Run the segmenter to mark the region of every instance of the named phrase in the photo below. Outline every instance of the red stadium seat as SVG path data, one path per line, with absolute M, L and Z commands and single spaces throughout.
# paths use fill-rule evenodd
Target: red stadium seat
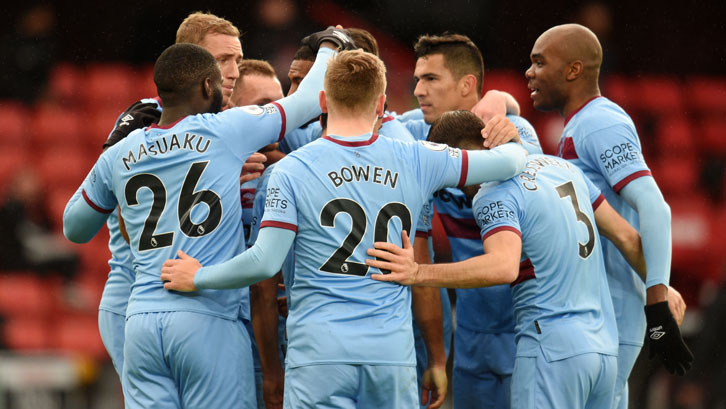
M 653 175 L 666 199 L 678 198 L 690 195 L 694 192 L 699 192 L 698 186 L 699 182 L 700 164 L 695 156 L 681 155 L 673 155 L 671 156 L 664 156 L 650 162 L 650 165 Z
M 623 108 L 627 112 L 630 108 L 633 102 L 632 97 L 631 79 L 628 77 L 620 75 L 610 75 L 601 79 L 603 95 Z
M 702 153 L 709 155 L 717 155 L 726 156 L 726 114 L 721 115 L 717 115 L 704 118 L 701 124 L 698 140 Z
M 27 130 L 30 125 L 30 116 L 27 108 L 17 102 L 4 100 L 6 101 L 0 101 L 0 151 L 9 147 L 26 146 L 28 142 L 28 134 Z
M 33 272 L 27 271 L 16 271 L 12 272 L 4 272 L 0 273 L 0 314 L 4 316 L 34 316 L 38 317 L 50 312 L 54 304 L 54 296 L 55 282 L 52 280 L 45 280 L 36 276 Z
M 661 155 L 689 155 L 694 153 L 698 146 L 698 141 L 693 141 L 694 130 L 695 124 L 689 121 L 683 116 L 674 115 L 663 119 L 658 123 L 656 133 L 656 145 L 657 149 Z
M 30 130 L 31 141 L 35 149 L 45 150 L 60 147 L 71 147 L 82 146 L 83 142 L 80 118 L 79 114 L 73 109 L 67 109 L 57 106 L 39 106 L 33 115 Z
M 22 147 L 17 147 L 9 146 L 0 149 L 0 197 L 4 197 L 3 195 L 8 187 L 12 179 L 15 175 L 27 162 L 29 158 L 28 152 Z
M 97 157 L 88 155 L 85 151 L 77 148 L 58 148 L 54 150 L 46 150 L 41 153 L 36 167 L 47 187 L 52 190 L 59 189 L 74 189 L 78 187 L 91 169 Z
M 99 109 L 89 116 L 88 120 L 84 124 L 84 129 L 83 129 L 86 140 L 87 147 L 86 148 L 89 153 L 94 153 L 99 156 L 102 151 L 102 146 L 104 142 L 113 128 L 115 123 L 122 111 L 110 108 L 105 109 Z
M 726 115 L 726 79 L 719 77 L 694 77 L 688 79 L 686 83 L 685 90 L 686 100 L 689 110 L 697 113 Z
M 132 99 L 127 103 L 129 105 L 136 100 L 147 98 L 152 98 L 158 96 L 156 85 L 153 80 L 153 75 L 154 69 L 153 65 L 146 65 L 135 70 L 134 85 L 132 89 Z
M 133 95 L 137 94 L 134 91 L 134 72 L 130 66 L 123 64 L 119 64 L 97 63 L 89 66 L 86 71 L 86 76 L 83 91 L 83 102 L 88 111 L 111 109 L 116 110 L 120 113 L 135 100 Z
M 44 350 L 50 348 L 50 333 L 49 322 L 44 318 L 33 318 L 11 317 L 4 323 L 3 334 L 5 343 L 10 349 L 19 350 Z
M 632 100 L 632 108 L 640 112 L 661 115 L 680 113 L 684 111 L 683 99 L 680 84 L 676 78 L 668 76 L 646 76 L 634 80 L 630 89 Z
M 714 210 L 707 198 L 695 194 L 686 198 L 668 201 L 671 209 L 672 219 L 672 226 L 673 250 L 672 265 L 674 270 L 695 272 L 693 279 L 700 280 L 718 280 L 719 273 L 717 260 L 724 260 L 723 252 L 726 245 L 726 241 L 723 236 L 723 232 L 715 221 L 719 220 L 718 211 Z
M 82 70 L 77 66 L 70 63 L 59 63 L 54 66 L 51 71 L 49 81 L 49 89 L 52 98 L 64 104 L 76 104 L 80 99 L 84 81 Z

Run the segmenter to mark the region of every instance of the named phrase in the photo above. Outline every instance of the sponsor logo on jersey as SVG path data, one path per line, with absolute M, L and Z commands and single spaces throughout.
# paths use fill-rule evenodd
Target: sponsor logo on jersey
M 602 151 L 599 157 L 604 167 L 605 171 L 610 175 L 625 166 L 635 162 L 642 162 L 642 154 L 637 146 L 629 142 L 625 142 L 613 146 Z
M 516 216 L 514 211 L 509 209 L 500 201 L 490 202 L 486 205 L 478 209 L 478 210 L 475 216 L 481 225 L 485 226 L 508 219 L 517 221 Z
M 267 187 L 266 193 L 265 212 L 270 211 L 281 213 L 288 208 L 288 203 L 287 199 L 280 197 L 280 187 Z
M 273 105 L 269 104 L 264 107 L 265 112 L 269 115 L 272 114 L 273 114 L 277 112 L 277 108 Z

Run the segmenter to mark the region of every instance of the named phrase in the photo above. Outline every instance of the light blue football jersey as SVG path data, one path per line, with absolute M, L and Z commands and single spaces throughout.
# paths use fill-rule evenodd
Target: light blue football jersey
M 368 134 L 353 138 L 323 137 L 290 154 L 276 165 L 267 188 L 266 207 L 261 227 L 271 226 L 297 231 L 295 242 L 295 274 L 289 306 L 287 367 L 330 363 L 416 366 L 411 322 L 410 287 L 370 280 L 368 274 L 380 272 L 365 265 L 366 251 L 377 240 L 400 244 L 402 228 L 410 232 L 428 195 L 443 187 L 463 183 L 462 163 L 467 160 L 467 152 L 437 144 L 405 142 L 382 136 Z
M 129 297 L 131 292 L 131 286 L 134 280 L 135 276 L 133 269 L 133 257 L 129 245 L 123 237 L 120 231 L 118 217 L 116 212 L 112 212 L 107 221 L 107 226 L 109 233 L 109 242 L 108 246 L 111 254 L 111 257 L 108 262 L 110 269 L 108 276 L 99 305 L 99 309 L 108 311 L 125 316 Z M 147 98 L 140 101 L 142 103 L 151 103 L 156 104 L 159 111 L 162 109 L 158 98 Z M 123 112 L 117 119 L 112 130 L 116 127 L 123 118 Z
M 517 356 L 536 357 L 540 349 L 548 361 L 558 360 L 589 352 L 617 356 L 618 342 L 613 308 L 608 288 L 593 210 L 603 201 L 600 192 L 577 167 L 560 158 L 543 155 L 529 155 L 524 172 L 504 182 L 484 184 L 473 200 L 473 211 L 481 231 L 482 240 L 499 231 L 510 230 L 522 236 L 522 258 L 519 277 L 512 285 L 512 294 L 516 324 Z
M 111 212 L 119 204 L 129 234 L 136 275 L 126 316 L 143 312 L 182 311 L 200 312 L 229 319 L 237 319 L 241 301 L 249 289 L 229 290 L 202 290 L 190 293 L 178 293 L 165 290 L 159 276 L 161 266 L 166 259 L 175 258 L 177 250 L 182 249 L 205 265 L 220 263 L 240 253 L 245 248 L 241 220 L 239 173 L 243 162 L 256 150 L 279 139 L 285 132 L 285 115 L 280 104 L 274 103 L 261 107 L 254 106 L 230 109 L 218 114 L 199 114 L 185 117 L 166 127 L 153 126 L 132 132 L 123 140 L 103 153 L 82 185 L 83 196 L 90 205 L 98 210 Z
M 631 181 L 642 176 L 650 176 L 651 173 L 644 160 L 637 132 L 632 120 L 622 108 L 604 97 L 598 97 L 588 102 L 580 109 L 567 118 L 558 149 L 558 156 L 570 161 L 581 169 L 585 174 L 602 192 L 613 208 L 635 228 L 639 230 L 639 220 L 637 212 L 617 193 Z M 619 338 L 621 344 L 643 345 L 646 323 L 643 308 L 645 304 L 645 284 L 630 266 L 612 242 L 605 238 L 601 237 L 606 270 L 617 321 Z

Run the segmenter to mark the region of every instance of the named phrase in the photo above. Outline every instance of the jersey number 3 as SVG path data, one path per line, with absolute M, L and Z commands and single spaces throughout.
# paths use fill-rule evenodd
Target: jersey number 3
M 587 243 L 583 244 L 578 241 L 579 252 L 579 256 L 584 259 L 588 258 L 592 253 L 595 242 L 594 228 L 592 222 L 586 214 L 580 210 L 577 198 L 572 181 L 571 181 L 555 187 L 561 199 L 562 198 L 570 197 L 572 205 L 578 221 L 583 223 L 587 227 L 588 235 Z
M 194 191 L 194 190 L 209 161 L 192 163 L 184 180 L 179 198 L 177 211 L 180 229 L 187 237 L 200 237 L 210 233 L 220 224 L 222 213 L 222 207 L 219 196 L 211 190 Z M 145 221 L 138 244 L 139 251 L 151 250 L 171 246 L 173 242 L 174 232 L 155 233 L 157 225 L 166 205 L 167 197 L 166 189 L 162 181 L 155 174 L 137 174 L 129 179 L 125 187 L 125 196 L 128 206 L 138 205 L 137 193 L 140 188 L 148 188 L 153 194 L 153 202 L 148 216 Z M 201 223 L 195 224 L 191 219 L 191 212 L 195 205 L 204 203 L 210 208 L 207 216 Z
M 367 228 L 367 217 L 365 211 L 360 204 L 350 199 L 338 198 L 327 203 L 320 212 L 320 224 L 325 227 L 335 227 L 335 219 L 338 213 L 347 213 L 351 219 L 351 229 L 341 245 L 320 268 L 321 271 L 340 274 L 363 276 L 367 274 L 369 266 L 364 263 L 348 260 L 362 240 Z M 401 221 L 403 230 L 410 232 L 412 221 L 410 211 L 404 204 L 397 202 L 392 202 L 383 206 L 379 211 L 376 217 L 374 229 L 374 241 L 388 241 L 388 223 L 394 217 L 398 217 Z M 386 270 L 380 270 L 384 274 L 391 273 Z

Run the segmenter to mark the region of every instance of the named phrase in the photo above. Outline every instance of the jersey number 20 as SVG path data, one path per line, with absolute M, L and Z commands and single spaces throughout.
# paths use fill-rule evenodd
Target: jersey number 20
M 367 228 L 367 215 L 361 205 L 351 199 L 343 198 L 337 198 L 327 203 L 320 212 L 320 224 L 325 227 L 335 227 L 335 219 L 338 213 L 347 213 L 351 219 L 351 229 L 341 245 L 320 268 L 321 271 L 340 274 L 363 276 L 367 274 L 369 266 L 364 263 L 348 260 L 362 240 Z M 401 221 L 403 230 L 410 232 L 412 223 L 410 211 L 404 204 L 397 202 L 392 202 L 385 205 L 379 210 L 375 220 L 374 231 L 374 241 L 388 241 L 388 223 L 394 217 L 398 217 Z M 385 274 L 390 272 L 386 270 L 380 270 Z

